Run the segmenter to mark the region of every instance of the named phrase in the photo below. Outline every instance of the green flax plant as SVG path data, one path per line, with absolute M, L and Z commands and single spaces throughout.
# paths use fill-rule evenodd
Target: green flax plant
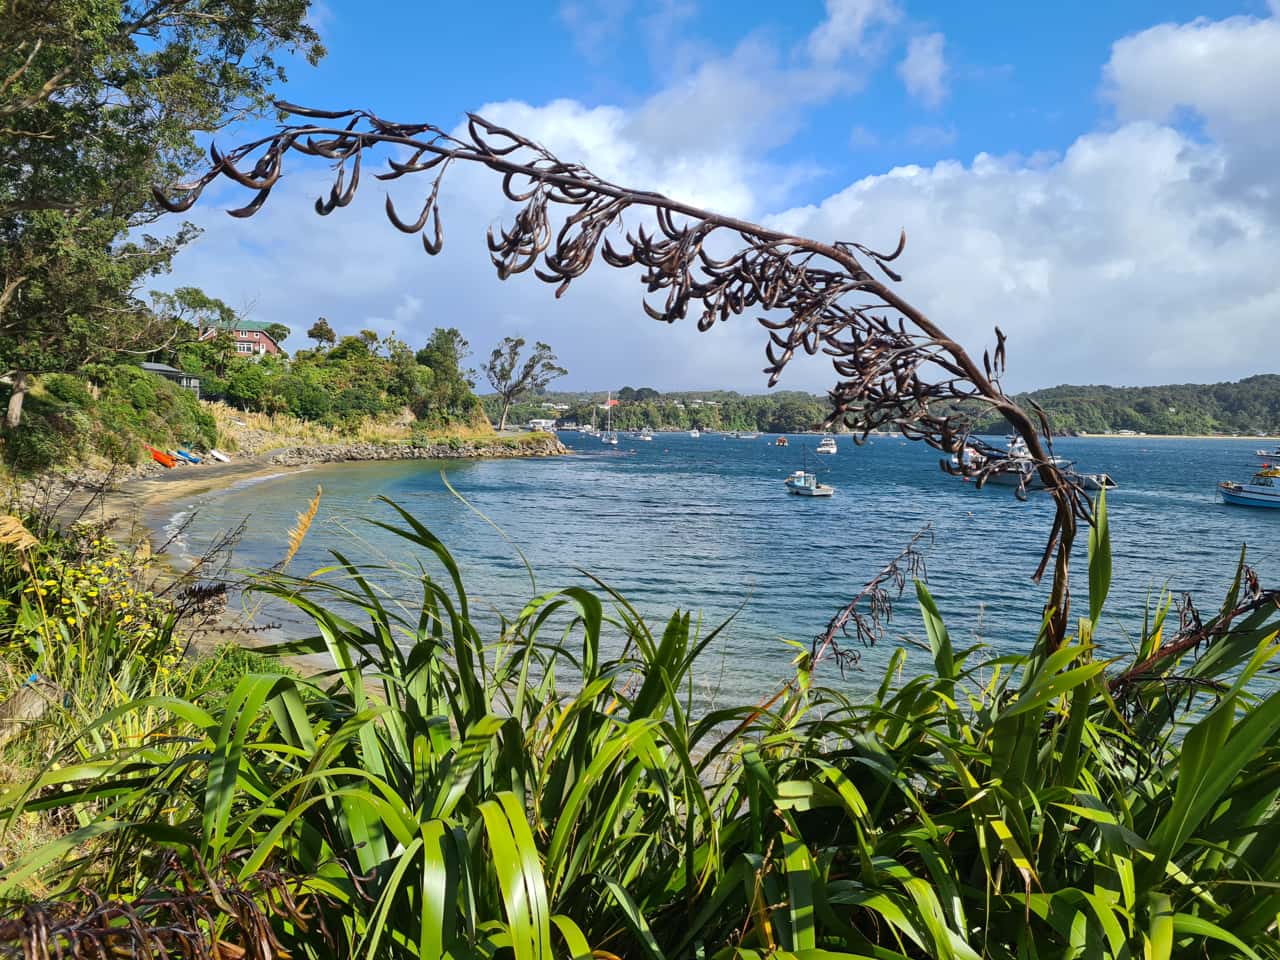
M 956 649 L 928 588 L 916 584 L 932 664 L 899 681 L 906 653 L 897 651 L 878 689 L 859 699 L 820 683 L 823 668 L 802 652 L 793 678 L 765 700 L 695 715 L 692 677 L 699 655 L 716 636 L 679 611 L 658 632 L 604 583 L 536 595 L 487 643 L 476 628 L 457 564 L 442 544 L 407 512 L 382 527 L 425 558 L 416 610 L 394 600 L 380 582 L 387 571 L 358 567 L 337 553 L 334 566 L 310 578 L 270 574 L 257 587 L 309 614 L 316 634 L 280 651 L 329 655 L 334 669 L 318 679 L 247 674 L 216 710 L 178 699 L 148 698 L 126 708 L 167 715 L 143 741 L 45 774 L 3 799 L 8 818 L 35 809 L 75 810 L 82 825 L 3 874 L 0 892 L 12 893 L 34 875 L 67 892 L 87 883 L 104 895 L 134 896 L 165 875 L 165 863 L 219 864 L 246 887 L 264 870 L 300 878 L 292 893 L 310 924 L 276 915 L 273 933 L 296 956 L 437 957 L 872 957 L 1280 957 L 1275 923 L 1280 909 L 1280 700 L 1266 674 L 1277 653 L 1275 603 L 1239 575 L 1218 616 L 1172 629 L 1164 602 L 1147 621 L 1130 658 L 1103 658 L 1094 640 L 1111 578 L 1105 501 L 1090 540 L 1090 612 L 1061 649 L 995 657 L 978 647 Z M 227 918 L 210 920 L 210 940 L 244 940 Z

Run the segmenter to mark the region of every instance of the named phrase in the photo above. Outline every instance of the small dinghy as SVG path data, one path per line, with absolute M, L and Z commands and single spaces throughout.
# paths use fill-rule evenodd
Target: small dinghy
M 176 452 L 177 456 L 188 462 L 195 464 L 199 464 L 202 460 L 189 451 L 184 448 L 179 448 Z
M 153 460 L 165 467 L 171 469 L 175 466 L 176 461 L 173 456 L 148 445 L 144 446 L 149 452 Z
M 230 462 L 230 457 L 224 453 L 216 449 L 211 449 L 208 455 L 215 460 L 223 463 Z

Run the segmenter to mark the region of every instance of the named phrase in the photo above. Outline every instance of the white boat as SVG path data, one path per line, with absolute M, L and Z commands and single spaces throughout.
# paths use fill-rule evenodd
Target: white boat
M 1117 482 L 1106 473 L 1093 473 L 1091 474 L 1079 474 L 1076 478 L 1083 489 L 1093 491 L 1114 489 L 1118 486 Z
M 653 441 L 653 434 L 651 428 L 645 427 L 640 432 L 635 439 L 642 441 Z
M 1280 485 L 1276 485 L 1276 479 L 1280 477 L 1280 467 L 1270 467 L 1262 470 L 1255 475 L 1250 483 L 1244 484 L 1231 481 L 1219 482 L 1218 488 L 1224 502 L 1233 505 L 1268 508 L 1280 508 Z
M 796 470 L 784 480 L 784 484 L 790 493 L 802 496 L 819 497 L 831 497 L 834 493 L 834 488 L 818 482 L 815 474 L 801 470 Z
M 618 434 L 612 429 L 611 422 L 611 412 L 613 404 L 611 390 L 608 394 L 605 407 L 606 411 L 606 422 L 605 429 L 600 435 L 600 443 L 607 445 L 618 445 Z
M 834 454 L 838 452 L 835 438 L 829 435 L 823 437 L 816 448 L 816 453 L 823 454 Z
M 701 434 L 697 428 L 693 428 L 689 433 L 690 437 L 695 439 L 699 438 Z
M 226 454 L 216 449 L 211 449 L 209 452 L 209 456 L 215 460 L 223 463 L 230 462 L 230 457 Z
M 950 460 L 951 468 L 959 470 L 962 466 L 971 470 L 978 469 L 986 463 L 987 458 L 974 447 L 966 445 L 959 455 L 951 455 Z
M 1280 460 L 1280 446 L 1270 452 L 1264 449 L 1259 449 L 1255 451 L 1256 456 L 1264 458 Z

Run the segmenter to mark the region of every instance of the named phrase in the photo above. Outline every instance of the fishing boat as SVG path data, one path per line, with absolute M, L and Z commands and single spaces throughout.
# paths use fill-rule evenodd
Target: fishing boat
M 691 438 L 698 439 L 701 435 L 698 429 L 694 428 L 695 429 L 690 430 L 689 435 Z
M 834 493 L 834 488 L 828 485 L 819 483 L 815 474 L 804 470 L 796 470 L 784 480 L 784 484 L 790 493 L 802 496 L 817 497 L 831 497 Z
M 1232 481 L 1226 481 L 1218 483 L 1218 489 L 1225 503 L 1240 506 L 1271 508 L 1280 508 L 1280 485 L 1276 485 L 1276 479 L 1280 477 L 1280 467 L 1270 467 L 1257 472 L 1249 483 L 1243 484 Z
M 154 461 L 167 468 L 172 469 L 176 463 L 176 459 L 169 454 L 152 447 L 148 445 L 144 445 L 149 452 Z
M 778 447 L 786 447 L 789 445 L 789 441 L 787 437 L 783 436 L 779 436 L 774 442 L 774 445 Z
M 822 438 L 816 449 L 816 453 L 823 454 L 834 454 L 838 452 L 836 442 L 834 437 L 827 435 Z

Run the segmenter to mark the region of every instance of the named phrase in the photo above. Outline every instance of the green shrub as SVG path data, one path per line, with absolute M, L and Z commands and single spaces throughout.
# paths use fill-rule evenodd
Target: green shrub
M 48 394 L 65 403 L 82 408 L 88 408 L 93 401 L 87 385 L 81 378 L 67 374 L 51 374 L 40 379 L 40 384 Z

